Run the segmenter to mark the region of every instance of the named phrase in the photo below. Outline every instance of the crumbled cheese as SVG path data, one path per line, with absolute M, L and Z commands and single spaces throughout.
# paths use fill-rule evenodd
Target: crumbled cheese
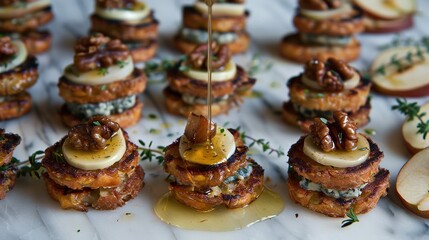
M 345 190 L 338 190 L 325 188 L 320 184 L 312 182 L 308 179 L 302 178 L 302 179 L 299 183 L 301 187 L 307 190 L 312 191 L 322 192 L 326 195 L 337 199 L 339 198 L 348 199 L 355 198 L 359 197 L 362 193 L 362 189 L 368 184 L 364 184 L 356 188 L 353 188 Z
M 208 35 L 207 31 L 203 30 L 196 29 L 182 28 L 179 33 L 179 34 L 182 38 L 195 43 L 206 43 L 208 40 Z M 213 40 L 219 43 L 224 44 L 229 43 L 235 41 L 237 37 L 237 33 L 231 32 L 225 33 L 213 32 Z
M 123 112 L 133 107 L 136 103 L 137 99 L 137 95 L 127 96 L 128 97 L 116 99 L 112 101 L 88 104 L 67 103 L 67 108 L 73 115 L 77 116 L 81 116 L 87 118 L 97 115 L 107 115 L 118 114 Z

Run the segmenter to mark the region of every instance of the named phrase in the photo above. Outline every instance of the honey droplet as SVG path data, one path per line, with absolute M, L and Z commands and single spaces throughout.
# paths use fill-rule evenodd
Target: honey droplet
M 200 212 L 176 201 L 170 193 L 166 193 L 157 203 L 154 209 L 157 216 L 163 221 L 176 227 L 188 230 L 193 230 L 219 232 L 238 230 L 252 225 L 261 221 L 272 218 L 280 214 L 284 208 L 284 200 L 275 192 L 265 187 L 259 198 L 246 207 L 238 209 L 229 209 L 225 207 L 219 207 L 209 212 Z

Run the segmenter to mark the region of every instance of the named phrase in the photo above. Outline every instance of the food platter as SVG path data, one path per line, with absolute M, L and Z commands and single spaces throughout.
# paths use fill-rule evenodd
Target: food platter
M 355 239 L 364 237 L 368 239 L 424 239 L 429 237 L 429 221 L 412 214 L 403 207 L 395 191 L 394 182 L 399 170 L 410 157 L 402 141 L 400 128 L 404 118 L 390 109 L 395 102 L 394 97 L 386 97 L 373 93 L 371 121 L 367 127 L 376 130 L 376 135 L 372 137 L 386 155 L 381 166 L 391 171 L 391 186 L 388 196 L 380 200 L 376 208 L 367 214 L 359 216 L 360 222 L 346 228 L 341 228 L 341 219 L 329 218 L 310 211 L 292 202 L 288 196 L 286 183 L 288 167 L 286 157 L 267 156 L 256 149 L 251 150 L 253 156 L 264 168 L 268 186 L 280 194 L 285 201 L 285 209 L 279 216 L 244 229 L 230 232 L 205 232 L 184 230 L 169 226 L 157 218 L 153 209 L 159 198 L 167 191 L 168 185 L 165 180 L 167 176 L 156 162 L 141 164 L 146 172 L 144 189 L 138 196 L 123 207 L 112 211 L 91 211 L 84 213 L 62 209 L 48 196 L 43 181 L 27 177 L 19 179 L 15 187 L 0 204 L 0 239 L 212 239 Z M 249 0 L 247 6 L 251 12 L 248 22 L 248 29 L 252 37 L 252 44 L 248 53 L 233 57 L 238 63 L 248 68 L 254 54 L 260 54 L 261 65 L 271 62 L 272 68 L 257 75 L 256 93 L 245 101 L 240 110 L 233 110 L 227 115 L 214 118 L 218 124 L 234 128 L 240 126 L 243 131 L 256 138 L 264 138 L 274 147 L 280 146 L 286 150 L 302 136 L 300 130 L 284 123 L 279 113 L 283 102 L 287 100 L 288 93 L 285 85 L 288 79 L 302 72 L 302 66 L 281 59 L 278 50 L 278 45 L 285 33 L 293 32 L 292 19 L 296 6 L 296 0 L 269 0 L 269 4 L 256 0 Z M 49 27 L 54 36 L 53 47 L 49 53 L 39 56 L 41 79 L 30 91 L 34 100 L 34 107 L 31 113 L 17 120 L 2 122 L 0 126 L 23 137 L 22 143 L 15 152 L 17 159 L 24 159 L 37 150 L 43 150 L 57 141 L 67 133 L 67 129 L 62 125 L 58 113 L 62 101 L 58 94 L 57 82 L 65 67 L 72 61 L 74 40 L 86 34 L 89 27 L 88 15 L 94 10 L 92 1 L 58 1 L 52 1 L 56 19 Z M 144 104 L 144 116 L 136 126 L 126 129 L 134 143 L 140 139 L 157 145 L 166 146 L 181 135 L 187 119 L 166 114 L 162 93 L 164 83 L 150 82 L 148 88 L 142 97 Z M 180 26 L 182 5 L 194 1 L 167 1 L 146 0 L 161 21 L 158 58 L 176 58 L 180 56 L 172 47 L 173 38 Z M 361 59 L 351 64 L 361 70 L 367 69 L 379 51 L 378 47 L 395 39 L 395 34 L 359 35 L 362 45 Z M 414 28 L 402 33 L 406 37 L 418 38 L 429 34 L 427 26 L 429 16 L 425 13 L 416 15 Z M 417 2 L 420 10 L 429 9 L 429 3 L 422 0 Z M 413 100 L 423 103 L 429 101 L 427 97 Z

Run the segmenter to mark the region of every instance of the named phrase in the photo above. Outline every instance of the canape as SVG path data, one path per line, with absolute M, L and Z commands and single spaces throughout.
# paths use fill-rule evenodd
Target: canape
M 337 111 L 334 115 L 334 121 L 329 123 L 325 119 L 315 118 L 309 135 L 303 137 L 291 147 L 288 153 L 289 159 L 289 167 L 288 188 L 291 198 L 297 203 L 313 211 L 321 213 L 331 217 L 344 217 L 348 211 L 353 210 L 355 214 L 365 213 L 374 208 L 381 197 L 387 195 L 387 190 L 389 186 L 389 170 L 378 167 L 384 155 L 370 138 L 356 132 L 356 126 L 346 113 Z
M 324 62 L 316 59 L 308 61 L 304 68 L 304 72 L 298 76 L 291 78 L 287 84 L 290 100 L 284 103 L 283 108 L 283 117 L 288 124 L 297 125 L 304 131 L 309 132 L 314 117 L 323 117 L 331 121 L 334 110 L 347 112 L 356 123 L 359 128 L 368 123 L 371 106 L 369 96 L 371 85 L 370 81 L 362 77 L 358 71 L 341 60 L 331 58 Z
M 155 56 L 157 48 L 158 27 L 159 23 L 158 20 L 154 17 L 154 13 L 146 3 L 135 0 L 96 0 L 96 6 L 95 13 L 91 17 L 91 32 L 93 33 L 98 32 L 110 37 L 120 39 L 129 49 L 133 58 L 134 62 L 138 62 L 147 61 Z
M 294 33 L 286 36 L 282 41 L 280 47 L 280 53 L 285 58 L 297 62 L 304 63 L 314 58 L 324 61 L 331 57 L 342 59 L 347 62 L 353 61 L 359 57 L 360 53 L 360 44 L 355 35 L 364 30 L 363 16 L 362 11 L 356 8 L 352 7 L 350 3 L 340 0 L 329 1 L 323 0 L 300 0 L 298 12 L 294 18 L 293 22 L 299 33 Z
M 248 49 L 250 42 L 250 37 L 246 30 L 246 20 L 249 14 L 249 12 L 245 10 L 245 0 L 227 0 L 225 1 L 215 0 L 212 9 L 213 16 L 212 21 L 213 37 L 215 42 L 219 44 L 226 44 L 230 48 L 232 53 L 235 54 L 244 52 Z M 183 7 L 183 26 L 177 35 L 174 40 L 176 46 L 181 52 L 186 53 L 192 52 L 195 47 L 208 41 L 207 25 L 208 19 L 208 8 L 203 0 L 196 0 L 193 6 L 189 5 Z
M 29 54 L 24 43 L 19 40 L 12 40 L 7 36 L 5 37 L 0 37 L 0 106 L 0 120 L 6 120 L 16 118 L 25 115 L 31 110 L 32 102 L 31 95 L 25 90 L 35 84 L 38 78 L 38 64 L 37 59 Z
M 84 120 L 96 115 L 105 115 L 114 121 L 119 123 L 121 127 L 128 127 L 138 122 L 140 118 L 143 105 L 138 99 L 138 95 L 145 90 L 147 79 L 143 71 L 134 67 L 133 60 L 126 45 L 122 44 L 118 39 L 113 40 L 100 34 L 94 34 L 94 35 L 80 39 L 75 46 L 75 54 L 73 63 L 65 68 L 64 74 L 60 79 L 58 84 L 60 96 L 66 101 L 60 112 L 61 118 L 64 124 L 68 126 L 73 126 L 79 124 Z
M 16 177 L 17 170 L 14 165 L 13 152 L 18 145 L 20 144 L 21 140 L 20 136 L 15 134 L 9 133 L 5 133 L 5 130 L 0 128 L 0 201 L 6 197 L 6 193 L 11 190 L 14 186 L 16 181 Z
M 46 30 L 39 30 L 42 26 L 50 22 L 53 18 L 53 13 L 51 7 L 51 0 L 12 0 L 10 1 L 2 1 L 0 4 L 0 33 L 7 35 L 11 35 L 11 37 L 21 39 L 25 44 L 30 54 L 37 54 L 45 52 L 50 48 L 52 40 L 50 32 Z
M 220 205 L 224 205 L 229 208 L 241 208 L 246 206 L 256 199 L 261 193 L 263 189 L 264 177 L 264 170 L 252 159 L 247 156 L 248 147 L 243 144 L 239 134 L 236 130 L 220 128 L 206 118 L 200 115 L 190 114 L 184 135 L 166 148 L 164 166 L 165 171 L 172 176 L 169 189 L 176 200 L 188 206 L 201 211 L 209 211 Z M 208 147 L 208 134 L 211 139 L 211 147 Z
M 85 123 L 75 126 L 69 130 L 68 135 L 52 146 L 46 149 L 42 164 L 46 171 L 43 175 L 48 192 L 53 199 L 59 202 L 61 207 L 65 209 L 73 209 L 86 212 L 90 207 L 98 210 L 110 210 L 124 205 L 127 201 L 135 197 L 143 187 L 144 170 L 139 166 L 139 156 L 136 145 L 130 141 L 127 133 L 115 122 L 104 116 L 97 116 L 90 119 Z
M 208 76 L 206 62 L 206 58 L 207 44 L 197 46 L 187 57 L 186 60 L 181 61 L 167 73 L 168 86 L 164 90 L 167 111 L 173 114 L 187 116 L 192 112 L 201 115 L 207 113 L 208 106 L 207 95 Z M 235 64 L 231 57 L 231 53 L 227 45 L 219 45 L 215 44 L 212 46 L 214 56 L 212 78 L 212 115 L 214 116 L 228 112 L 232 108 L 240 105 L 244 96 L 248 95 L 252 92 L 252 88 L 256 81 L 255 79 L 249 77 L 245 70 L 240 66 Z

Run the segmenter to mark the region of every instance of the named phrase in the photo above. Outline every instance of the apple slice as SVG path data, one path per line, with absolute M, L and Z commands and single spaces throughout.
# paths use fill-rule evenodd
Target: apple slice
M 365 32 L 370 33 L 388 33 L 399 32 L 407 29 L 412 27 L 414 23 L 413 18 L 413 16 L 409 15 L 406 16 L 398 19 L 390 20 L 378 19 L 372 18 L 369 16 L 365 16 L 364 18 L 365 28 Z
M 393 0 L 393 5 L 397 7 L 397 8 L 402 10 L 405 14 L 410 14 L 408 15 L 414 14 L 417 10 L 417 5 L 415 0 Z
M 418 128 L 417 130 L 417 125 L 420 121 L 416 118 L 411 121 L 406 121 L 402 126 L 402 135 L 404 139 L 406 146 L 408 150 L 411 154 L 414 154 L 424 149 L 429 147 L 429 135 L 425 140 L 421 134 L 417 134 Z M 429 120 L 429 102 L 420 107 L 420 113 L 426 113 L 426 115 L 422 117 L 424 121 L 425 121 Z
M 377 56 L 372 65 L 370 70 L 375 90 L 381 93 L 388 95 L 407 97 L 420 97 L 429 95 L 429 55 L 423 47 L 419 48 L 414 46 L 405 46 L 401 47 L 391 48 L 382 52 Z M 403 69 L 398 72 L 398 67 L 394 64 L 392 64 L 392 60 L 395 63 L 399 62 Z M 411 64 L 407 56 L 411 53 L 412 55 L 411 59 L 413 63 Z M 423 57 L 419 57 L 416 53 L 420 51 Z M 379 71 L 380 69 L 384 69 L 384 73 Z
M 361 8 L 367 13 L 377 18 L 384 19 L 394 19 L 402 17 L 409 14 L 413 7 L 413 3 L 397 3 L 400 2 L 414 2 L 411 0 L 354 0 L 354 3 Z
M 426 148 L 415 155 L 403 166 L 399 173 L 397 177 L 396 184 L 396 189 L 400 199 L 406 208 L 418 215 L 425 218 L 429 218 L 429 148 Z

